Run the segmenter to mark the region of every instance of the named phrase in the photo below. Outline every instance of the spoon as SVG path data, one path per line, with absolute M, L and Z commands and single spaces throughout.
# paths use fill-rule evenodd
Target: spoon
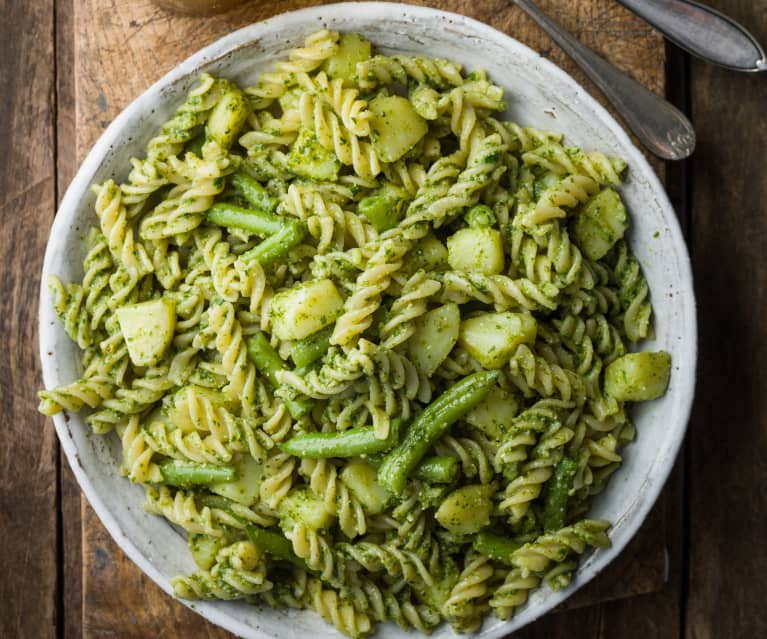
M 638 138 L 652 153 L 665 160 L 679 160 L 689 157 L 695 148 L 696 138 L 693 126 L 684 114 L 668 102 L 622 72 L 581 43 L 539 9 L 531 0 L 513 0 L 517 5 L 530 15 L 583 70 L 615 107 Z
M 751 72 L 767 70 L 767 55 L 759 43 L 748 31 L 735 21 L 715 10 L 692 0 L 618 0 L 618 2 L 659 30 L 664 36 L 686 51 L 704 60 L 732 70 Z

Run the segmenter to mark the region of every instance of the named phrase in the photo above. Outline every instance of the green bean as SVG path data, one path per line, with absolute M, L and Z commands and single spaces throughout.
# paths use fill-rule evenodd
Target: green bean
M 295 221 L 266 211 L 244 208 L 228 203 L 216 203 L 209 210 L 207 214 L 208 221 L 220 226 L 228 228 L 239 228 L 263 236 L 273 236 L 280 233 L 286 228 L 286 224 L 291 224 Z
M 264 374 L 274 389 L 281 387 L 276 373 L 287 370 L 282 360 L 262 332 L 258 332 L 247 339 L 247 350 L 249 357 L 259 371 Z M 285 404 L 292 417 L 297 419 L 308 413 L 311 409 L 311 403 L 307 400 L 285 399 Z
M 512 554 L 524 544 L 520 541 L 485 531 L 481 531 L 476 535 L 472 541 L 473 548 L 478 552 L 494 560 L 509 565 L 513 565 L 511 559 Z
M 458 459 L 447 456 L 433 456 L 424 458 L 415 469 L 414 474 L 414 478 L 430 483 L 440 483 L 444 484 L 451 483 L 457 480 L 460 472 Z
M 236 470 L 233 466 L 225 465 L 219 466 L 211 464 L 186 462 L 171 460 L 161 464 L 160 469 L 166 485 L 177 486 L 205 485 L 217 482 L 227 482 L 236 480 Z
M 280 533 L 257 527 L 249 524 L 245 529 L 248 537 L 252 543 L 262 550 L 279 560 L 287 561 L 300 568 L 306 569 L 306 563 L 294 554 L 291 542 Z
M 499 375 L 499 371 L 481 371 L 468 376 L 454 385 L 433 402 L 413 421 L 400 445 L 388 454 L 378 471 L 379 483 L 395 494 L 401 494 L 408 476 L 415 468 L 435 441 L 441 437 L 452 424 L 484 399 Z
M 365 216 L 373 227 L 380 233 L 395 226 L 399 223 L 402 215 L 402 205 L 403 201 L 398 198 L 384 195 L 374 195 L 361 199 L 358 205 L 358 213 Z
M 366 455 L 366 461 L 372 466 L 377 469 L 381 466 L 386 456 L 385 452 L 377 452 L 379 453 L 374 453 Z
M 496 216 L 489 206 L 480 204 L 472 207 L 464 217 L 464 219 L 469 226 L 474 228 L 485 227 L 492 227 L 496 222 Z
M 243 171 L 238 171 L 231 176 L 231 184 L 249 203 L 257 209 L 262 211 L 271 212 L 275 210 L 277 204 L 277 200 L 271 197 L 264 187 L 256 180 Z
M 460 470 L 460 464 L 458 460 L 454 458 L 446 456 L 432 456 L 423 458 L 416 467 L 413 472 L 413 476 L 418 479 L 428 483 L 452 483 L 459 478 Z M 382 465 L 386 456 L 385 452 L 379 452 L 366 455 L 366 461 L 372 466 L 377 469 Z
M 195 497 L 196 504 L 200 507 L 207 507 L 213 509 L 223 510 L 236 517 L 233 512 L 232 506 L 234 502 L 222 496 L 211 494 L 200 494 Z M 238 520 L 243 521 L 240 517 Z
M 333 332 L 334 326 L 329 326 L 301 340 L 297 340 L 291 347 L 291 356 L 296 367 L 301 368 L 305 368 L 324 355 L 328 350 L 330 346 L 330 338 Z
M 578 463 L 570 457 L 563 457 L 555 468 L 552 478 L 547 483 L 546 492 L 544 497 L 543 522 L 544 532 L 559 530 L 565 526 L 569 494 L 573 481 L 578 469 Z
M 398 442 L 399 426 L 399 419 L 394 419 L 391 425 L 389 436 L 384 439 L 376 438 L 374 429 L 370 427 L 362 427 L 354 428 L 341 432 L 317 433 L 309 433 L 298 435 L 280 445 L 281 450 L 297 457 L 315 459 L 355 457 L 361 455 L 371 454 L 391 449 Z
M 240 259 L 245 262 L 258 261 L 262 266 L 266 266 L 270 265 L 286 254 L 289 250 L 301 242 L 305 236 L 307 231 L 305 224 L 297 220 L 287 219 L 283 221 L 283 228 L 275 234 L 265 239 L 253 248 L 241 255 Z

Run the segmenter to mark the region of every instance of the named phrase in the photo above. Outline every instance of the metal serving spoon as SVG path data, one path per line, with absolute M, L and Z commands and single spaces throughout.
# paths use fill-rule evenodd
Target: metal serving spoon
M 652 153 L 666 160 L 679 160 L 689 157 L 695 148 L 696 136 L 692 125 L 685 115 L 664 99 L 649 90 L 622 72 L 581 43 L 539 9 L 531 0 L 513 0 L 516 4 L 530 15 L 584 71 L 615 107 L 638 138 Z
M 652 25 L 678 46 L 686 51 L 707 61 L 732 70 L 751 72 L 767 70 L 767 55 L 757 40 L 743 27 L 735 21 L 715 10 L 692 0 L 618 0 L 618 2 Z

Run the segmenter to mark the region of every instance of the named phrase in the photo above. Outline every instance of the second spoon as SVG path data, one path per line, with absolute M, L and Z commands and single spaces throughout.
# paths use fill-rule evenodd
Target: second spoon
M 668 102 L 622 72 L 581 43 L 541 10 L 530 0 L 513 0 L 517 5 L 530 15 L 583 70 L 615 107 L 639 140 L 654 154 L 666 160 L 679 160 L 689 157 L 695 149 L 696 138 L 693 126 L 684 114 Z

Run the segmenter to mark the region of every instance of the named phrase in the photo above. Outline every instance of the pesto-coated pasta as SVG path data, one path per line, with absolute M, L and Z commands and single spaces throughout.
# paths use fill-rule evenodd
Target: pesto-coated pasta
M 444 619 L 458 632 L 476 631 L 487 613 L 508 620 L 537 587 L 566 588 L 587 548 L 608 545 L 609 522 L 587 518 L 589 503 L 622 463 L 622 447 L 637 435 L 623 401 L 654 398 L 665 392 L 670 366 L 668 354 L 630 354 L 629 345 L 653 335 L 649 286 L 623 235 L 629 222 L 618 190 L 627 167 L 621 159 L 563 144 L 562 135 L 502 120 L 504 92 L 479 69 L 466 73 L 452 61 L 377 53 L 364 37 L 325 30 L 313 34 L 248 88 L 205 74 L 147 146 L 145 157 L 126 162 L 126 182 L 94 185 L 95 201 L 81 284 L 50 279 L 52 303 L 67 333 L 83 350 L 82 375 L 70 383 L 39 393 L 41 413 L 88 410 L 87 421 L 97 434 L 115 430 L 122 446 L 121 475 L 146 486 L 146 509 L 186 531 L 198 571 L 172 580 L 177 597 L 233 600 L 312 609 L 348 636 L 364 636 L 383 620 L 427 633 Z

